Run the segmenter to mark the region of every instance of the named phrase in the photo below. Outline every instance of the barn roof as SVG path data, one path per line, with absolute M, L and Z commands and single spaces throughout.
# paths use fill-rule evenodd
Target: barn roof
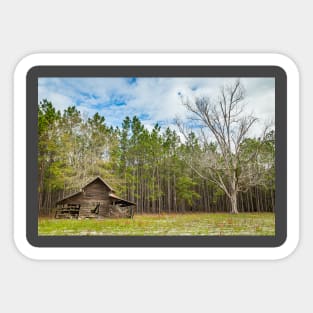
M 91 184 L 97 180 L 100 180 L 110 191 L 114 192 L 115 190 L 105 181 L 99 176 L 98 176 L 92 180 L 85 185 L 82 189 L 86 187 Z
M 61 203 L 65 200 L 69 199 L 77 195 L 82 194 L 82 191 L 78 191 L 78 192 L 73 193 L 67 196 L 56 202 L 56 204 L 60 204 Z
M 117 201 L 114 201 L 118 204 L 121 204 L 121 206 L 129 206 L 133 205 L 136 206 L 136 203 L 123 199 L 119 197 L 114 194 L 109 193 L 109 197 Z

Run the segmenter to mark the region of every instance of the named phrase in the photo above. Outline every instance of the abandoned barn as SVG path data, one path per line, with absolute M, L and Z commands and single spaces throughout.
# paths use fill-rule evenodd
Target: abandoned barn
M 55 213 L 55 218 L 97 218 L 99 219 L 107 217 L 125 217 L 132 218 L 136 204 L 121 198 L 116 195 L 114 189 L 106 182 L 102 178 L 98 176 L 86 185 L 82 187 L 81 191 L 70 195 L 62 199 L 57 202 L 57 209 Z

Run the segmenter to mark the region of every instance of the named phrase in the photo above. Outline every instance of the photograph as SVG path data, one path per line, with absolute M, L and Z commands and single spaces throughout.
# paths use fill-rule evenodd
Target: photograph
M 275 77 L 38 77 L 38 142 L 37 146 L 38 182 L 38 236 L 275 236 Z

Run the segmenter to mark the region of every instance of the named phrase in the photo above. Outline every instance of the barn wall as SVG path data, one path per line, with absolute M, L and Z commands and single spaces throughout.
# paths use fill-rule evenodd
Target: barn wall
M 83 218 L 88 217 L 96 217 L 107 216 L 109 211 L 109 200 L 105 200 L 100 202 L 99 213 L 100 214 L 95 214 L 91 213 L 91 209 L 92 210 L 96 207 L 99 202 L 99 201 L 92 201 L 86 202 L 81 204 L 80 210 L 79 217 Z
M 79 218 L 99 218 L 99 219 L 107 217 L 126 217 L 127 214 L 121 211 L 116 207 L 112 205 L 112 201 L 109 197 L 110 189 L 99 180 L 97 180 L 84 187 L 81 193 L 70 198 L 62 201 L 62 204 L 80 204 Z M 95 214 L 91 212 L 100 202 L 99 214 Z
M 85 201 L 86 200 L 92 200 L 96 201 L 107 200 L 109 199 L 109 190 L 100 180 L 96 180 L 96 181 L 85 187 L 84 186 L 83 192 Z
M 110 201 L 108 200 L 102 203 L 101 204 L 99 210 L 99 217 L 105 217 L 110 216 Z
M 106 186 L 101 183 L 97 181 L 85 187 L 84 186 L 83 192 L 70 198 L 64 200 L 59 203 L 63 204 L 62 203 L 66 204 L 70 203 L 71 204 L 76 204 L 94 202 L 99 202 L 107 200 L 109 200 L 109 190 Z
M 109 204 L 109 190 L 101 181 L 97 180 L 95 181 L 89 185 L 83 188 L 81 207 L 79 217 L 87 217 L 92 215 L 90 211 L 96 207 L 98 203 L 100 203 L 99 212 L 100 213 L 96 216 L 99 217 L 104 214 L 105 207 L 106 208 L 108 208 Z

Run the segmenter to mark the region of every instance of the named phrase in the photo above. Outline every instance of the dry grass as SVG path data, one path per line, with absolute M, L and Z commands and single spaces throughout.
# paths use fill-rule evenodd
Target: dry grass
M 60 220 L 43 218 L 39 219 L 38 231 L 39 235 L 61 236 L 72 235 L 77 236 L 86 235 L 91 236 L 102 235 L 106 235 L 159 236 L 186 235 L 194 236 L 199 235 L 220 236 L 245 235 L 260 236 L 258 235 L 275 236 L 275 215 L 272 213 L 241 213 L 236 215 L 226 214 L 217 214 L 193 213 L 191 214 L 172 214 L 150 215 L 135 215 L 134 219 L 115 219 L 93 220 Z

